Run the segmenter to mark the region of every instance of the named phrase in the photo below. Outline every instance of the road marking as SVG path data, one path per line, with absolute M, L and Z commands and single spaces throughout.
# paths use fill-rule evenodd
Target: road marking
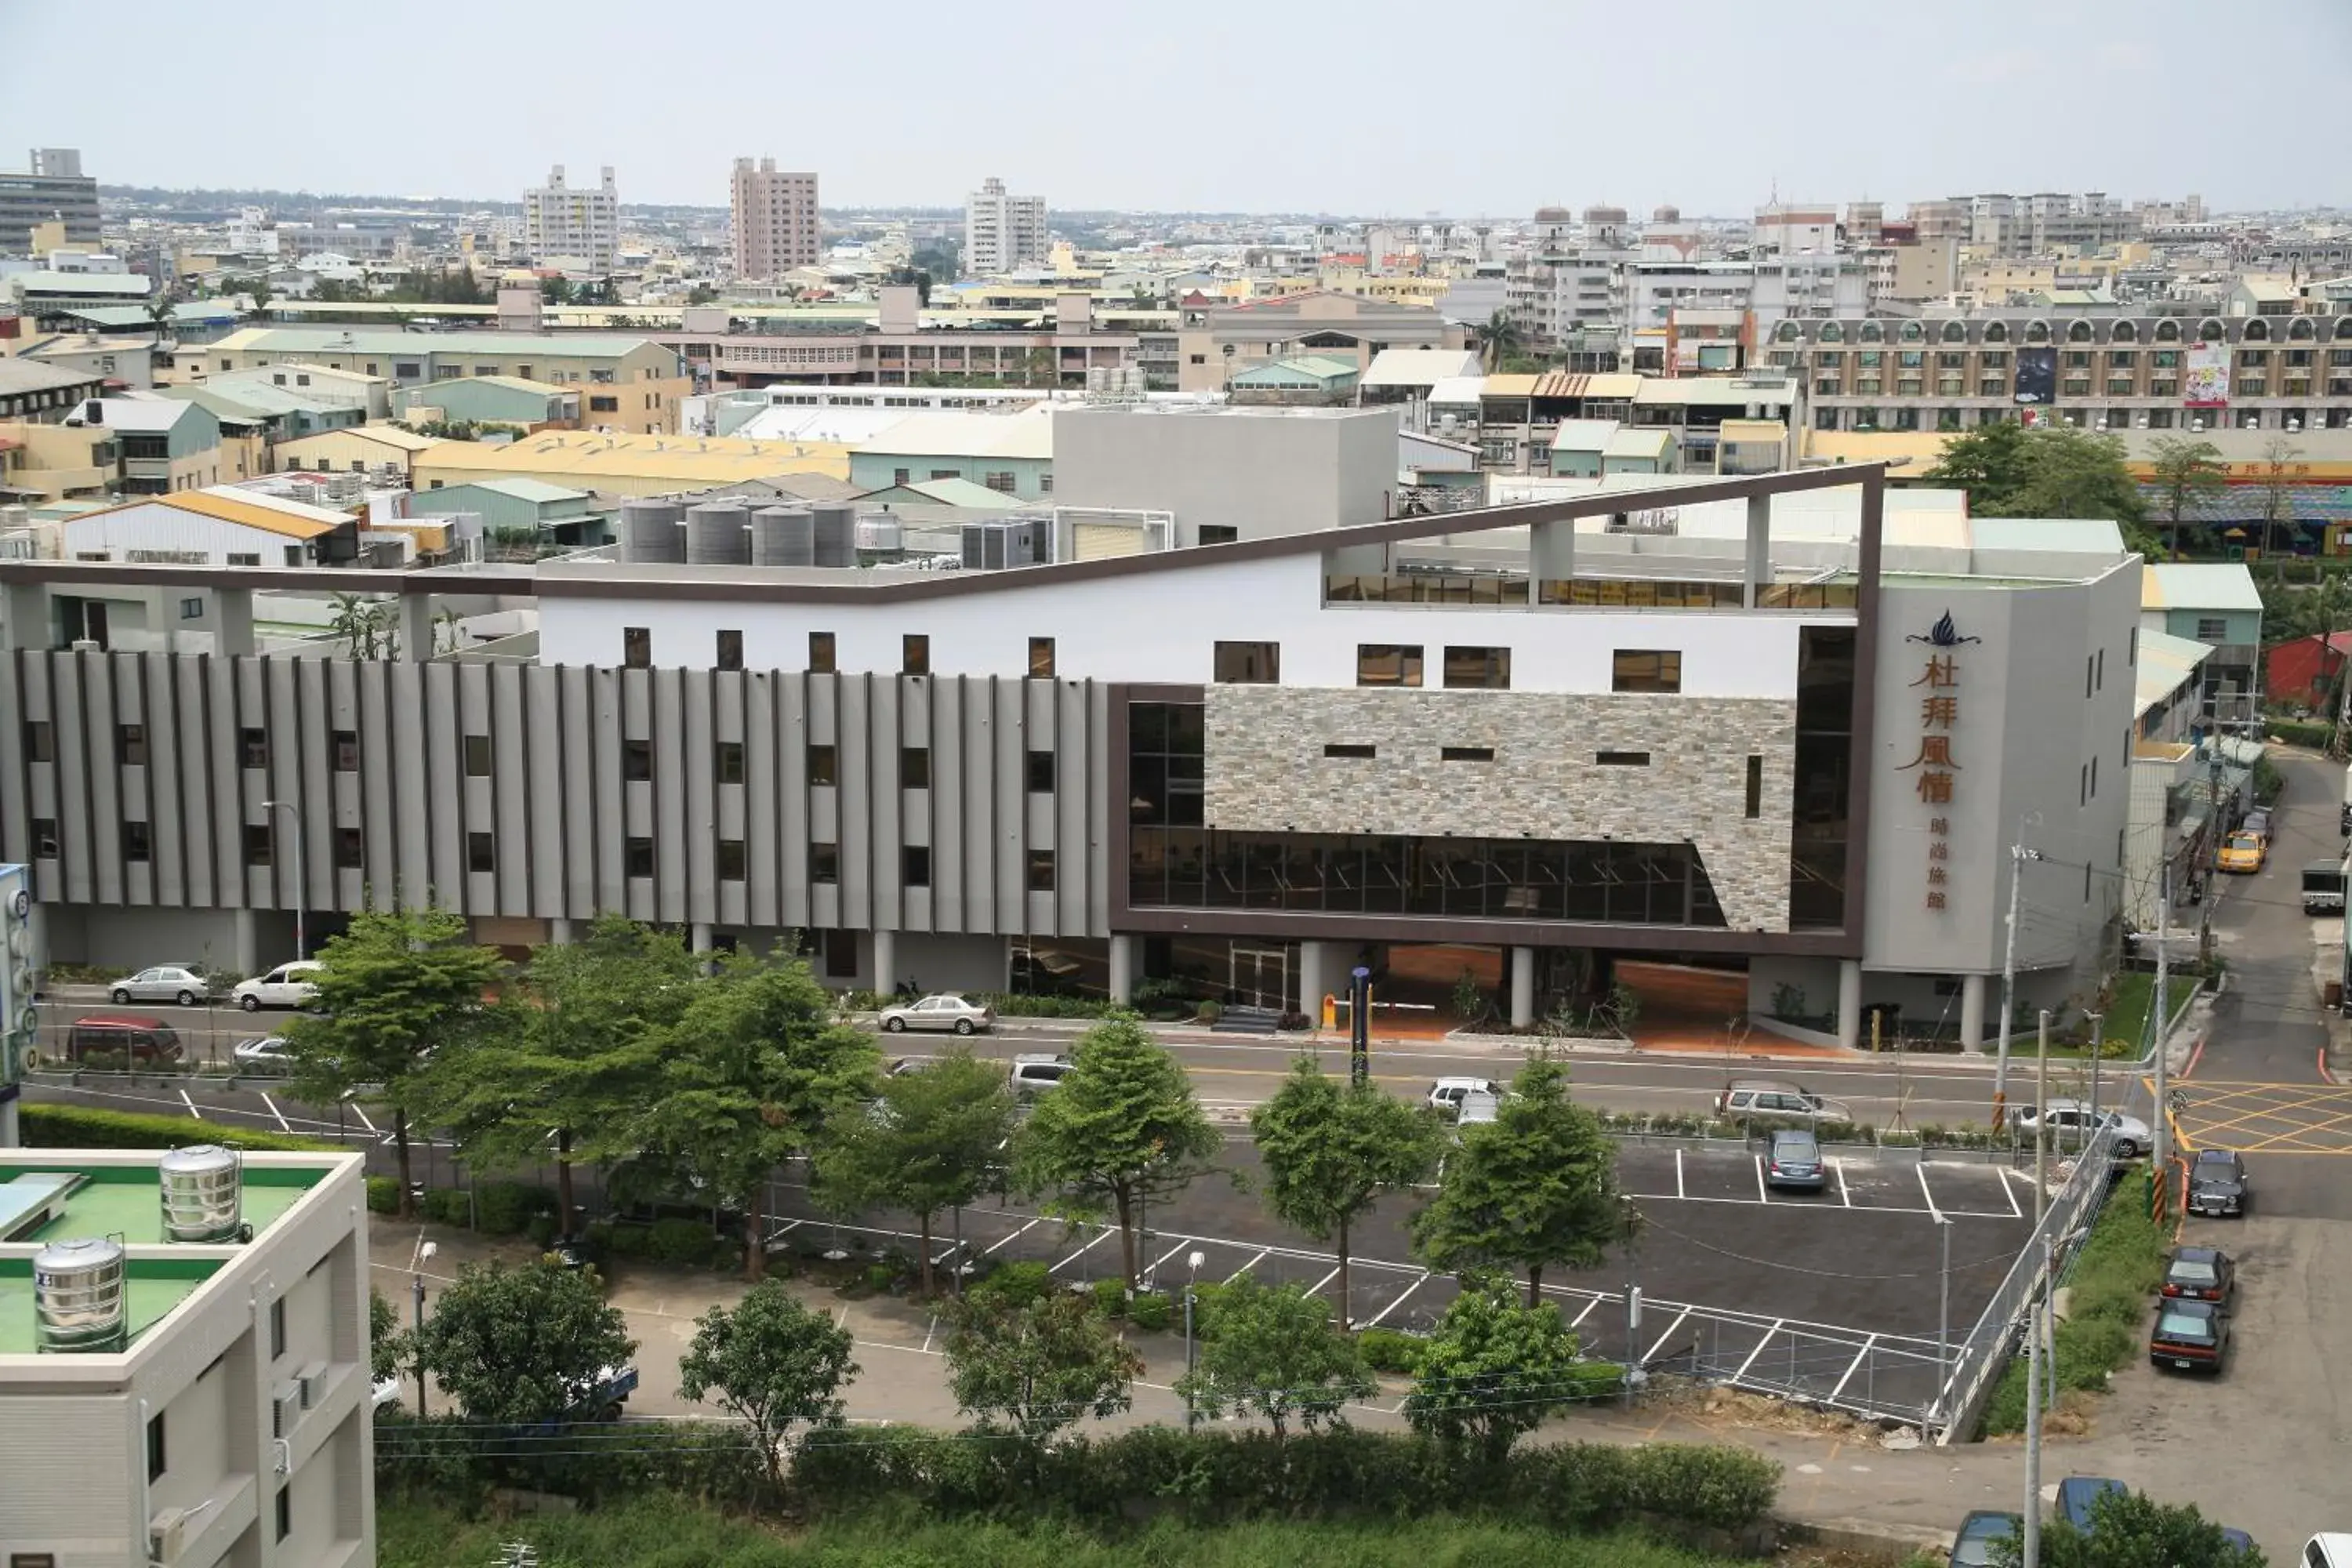
M 992 1254 L 1042 1222 L 1042 1215 L 1029 1220 L 1015 1230 L 983 1249 L 982 1257 Z
M 1854 1359 L 1832 1390 L 1825 1403 L 1834 1405 L 1847 1384 L 1867 1358 L 1878 1337 L 1875 1333 L 1872 1333 L 1864 1340 Z
M 1769 1200 L 1765 1176 L 1763 1155 L 1752 1156 L 1758 1187 L 1759 1203 L 1769 1204 Z
M 1362 1327 L 1369 1329 L 1377 1327 L 1389 1317 L 1424 1283 L 1433 1276 L 1428 1271 L 1424 1271 L 1395 1298 L 1377 1315 Z
M 185 1088 L 179 1089 L 179 1095 L 191 1118 L 202 1121 L 202 1116 Z
M 1659 1352 L 1679 1331 L 1691 1313 L 1692 1309 L 1686 1305 L 1653 1343 L 1639 1363 L 1645 1366 L 1655 1360 Z
M 1739 1366 L 1728 1381 L 1736 1384 L 1745 1377 L 1749 1368 L 1775 1335 L 1781 1330 L 1785 1321 L 1776 1319 Z
M 351 1103 L 350 1108 L 358 1118 L 370 1134 L 374 1136 L 379 1131 L 367 1115 L 363 1108 L 356 1103 Z
M 2207 1043 L 2207 1039 L 2200 1039 L 2193 1049 L 2189 1058 L 2178 1077 L 2184 1081 L 2192 1078 L 2200 1062 Z
M 921 1349 L 922 1353 L 929 1353 L 939 1318 L 935 1312 L 929 1317 L 924 1340 Z
M 1338 1278 L 1339 1268 L 1336 1266 L 1307 1292 L 1310 1295 L 1318 1295 Z
M 278 1122 L 281 1131 L 290 1133 L 292 1130 L 284 1114 L 267 1091 L 262 1091 L 260 1096 L 265 1105 Z
M 2000 1190 L 2010 1204 L 2013 1217 L 2022 1219 L 2022 1211 L 2017 1202 L 2011 1178 L 2032 1181 L 2030 1177 L 2005 1166 L 1994 1167 L 2004 1178 L 2000 1184 Z
M 1926 1163 L 1924 1160 L 1917 1168 L 1919 1184 L 1927 1205 L 1927 1212 L 1937 1220 L 1941 1221 L 1942 1215 L 1936 1204 L 1927 1182 L 1926 1171 Z
M 1685 1193 L 1684 1151 L 1678 1146 L 1675 1151 L 1677 1198 L 1683 1197 Z
M 1831 1162 L 1832 1168 L 1836 1173 L 1842 1202 L 1845 1207 L 1851 1208 L 1853 1205 L 1843 1173 L 1843 1160 L 1833 1158 Z
M 1256 1264 L 1264 1259 L 1272 1250 L 1271 1247 L 1260 1248 L 1256 1254 L 1227 1278 L 1224 1283 L 1228 1285 L 1232 1284 L 1243 1275 L 1248 1273 Z
M 1067 1257 L 1051 1266 L 1050 1272 L 1057 1272 L 1075 1261 L 1112 1235 L 1117 1234 L 1115 1227 L 1103 1226 L 1094 1239 L 1084 1244 Z
M 1580 1328 L 1585 1320 L 1602 1303 L 1605 1298 L 1596 1294 L 1571 1321 L 1569 1327 Z
M 1149 1272 L 1156 1274 L 1159 1268 L 1178 1253 L 1192 1244 L 1195 1238 L 1188 1236 L 1179 1238 L 1175 1244 L 1149 1266 Z

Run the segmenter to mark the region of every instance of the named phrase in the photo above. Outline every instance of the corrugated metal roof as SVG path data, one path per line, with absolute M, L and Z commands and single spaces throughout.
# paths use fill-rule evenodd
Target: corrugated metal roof
M 2242 563 L 2166 563 L 2149 565 L 2143 573 L 2142 608 L 2147 609 L 2188 609 L 2261 612 L 2263 605 L 2250 572 Z
M 437 438 L 425 436 L 388 424 L 368 424 L 320 432 L 280 444 L 278 450 L 298 449 L 309 442 L 339 438 L 359 438 L 413 453 L 441 444 Z
M 160 506 L 262 531 L 284 537 L 307 541 L 328 532 L 334 524 L 303 518 L 293 513 L 207 490 L 146 498 L 120 508 L 109 509 L 109 512 L 132 510 L 143 506 Z M 106 513 L 90 513 L 81 521 Z
M 1478 355 L 1473 351 L 1423 348 L 1394 348 L 1380 351 L 1364 374 L 1361 384 L 1365 387 L 1433 385 L 1446 379 L 1473 375 L 1478 368 Z
M 1619 428 L 1619 421 L 1604 419 L 1570 419 L 1561 421 L 1555 430 L 1552 444 L 1555 453 L 1562 451 L 1601 452 Z
M 1673 441 L 1671 432 L 1662 428 L 1621 426 L 1611 435 L 1604 448 L 1604 456 L 1656 458 L 1664 455 Z

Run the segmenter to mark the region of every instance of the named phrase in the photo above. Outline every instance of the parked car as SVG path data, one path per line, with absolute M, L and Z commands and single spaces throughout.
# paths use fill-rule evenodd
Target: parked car
M 263 975 L 239 982 L 232 990 L 232 999 L 247 1011 L 255 1011 L 264 1006 L 289 1008 L 308 1006 L 317 999 L 317 988 L 310 978 L 324 966 L 318 961 L 296 961 L 280 965 Z
M 137 1002 L 169 1002 L 184 1007 L 197 1005 L 206 998 L 210 990 L 202 977 L 190 966 L 184 964 L 164 964 L 151 967 L 114 983 L 110 990 L 110 999 L 119 1005 Z
M 2303 1568 L 2352 1568 L 2352 1531 L 2328 1531 L 2315 1534 L 2309 1539 L 2300 1560 Z
M 283 1036 L 253 1037 L 238 1042 L 232 1049 L 233 1061 L 238 1070 L 246 1072 L 284 1072 L 291 1070 L 293 1063 L 289 1043 Z
M 2267 855 L 2267 840 L 2260 834 L 2242 829 L 2230 834 L 2225 839 L 2216 858 L 2216 867 L 2220 871 L 2235 874 L 2253 874 L 2261 870 Z
M 2223 1149 L 2198 1150 L 2189 1169 L 2188 1211 L 2214 1216 L 2242 1215 L 2250 1197 L 2249 1183 L 2242 1158 L 2236 1151 Z
M 2342 861 L 2323 859 L 2307 863 L 2301 873 L 2302 904 L 2305 914 L 2340 914 L 2346 910 L 2347 870 Z
M 1497 1120 L 1502 1100 L 1501 1094 L 1486 1090 L 1474 1090 L 1462 1097 L 1457 1109 L 1456 1127 L 1465 1127 L 1492 1123 Z
M 1073 1068 L 1067 1058 L 1055 1055 L 1024 1054 L 1013 1057 L 1009 1072 L 1010 1086 L 1017 1096 L 1031 1097 L 1055 1088 Z
M 68 1028 L 65 1055 L 68 1062 L 79 1066 L 92 1057 L 121 1053 L 128 1066 L 177 1063 L 184 1056 L 184 1046 L 174 1028 L 158 1017 L 127 1014 L 98 1014 L 77 1018 Z
M 950 1031 L 965 1036 L 992 1028 L 995 1019 L 992 1010 L 952 993 L 929 995 L 915 1003 L 885 1008 L 879 1015 L 881 1028 L 893 1033 L 913 1030 Z
M 2152 1130 L 2142 1120 L 2102 1108 L 2095 1115 L 2085 1102 L 2069 1099 L 2050 1099 L 2045 1107 L 2053 1148 L 2081 1147 L 2088 1142 L 2101 1123 L 2114 1130 L 2113 1152 L 2117 1158 L 2133 1159 L 2153 1148 Z M 2023 1106 L 2015 1111 L 2013 1120 L 2020 1134 L 2032 1139 L 2042 1122 L 2043 1107 Z
M 1435 1079 L 1426 1096 L 1427 1106 L 1444 1116 L 1459 1117 L 1465 1100 L 1471 1095 L 1482 1095 L 1493 1099 L 1499 1098 L 1500 1091 L 1495 1081 L 1487 1079 L 1465 1077 L 1447 1077 Z
M 2059 1482 L 2056 1497 L 2056 1512 L 2084 1535 L 2094 1531 L 2094 1511 L 2098 1500 L 2108 1495 L 2128 1495 L 2130 1489 L 2121 1479 L 2071 1475 Z
M 2000 1542 L 2015 1541 L 2022 1531 L 2022 1517 L 2017 1514 L 1995 1510 L 1975 1510 L 1965 1516 L 1949 1552 L 1951 1568 L 1988 1568 L 1993 1561 L 1993 1548 Z
M 2221 1249 L 2206 1247 L 2181 1247 L 2171 1252 L 2159 1291 L 2166 1298 L 2198 1300 L 2221 1303 L 2226 1308 L 2233 1298 L 2235 1280 L 2234 1262 Z
M 1759 1117 L 1787 1116 L 1819 1121 L 1852 1121 L 1848 1108 L 1842 1102 L 1813 1093 L 1801 1085 L 1782 1079 L 1742 1079 L 1728 1081 L 1715 1100 L 1716 1114 L 1727 1117 Z
M 397 1376 L 375 1380 L 372 1386 L 372 1403 L 373 1410 L 381 1410 L 391 1405 L 398 1405 L 402 1396 L 402 1386 Z
M 2225 1366 L 2230 1342 L 2230 1317 L 2217 1302 L 2181 1299 L 2161 1300 L 2158 1305 L 2149 1343 L 2150 1364 L 2181 1370 L 2206 1370 L 2218 1373 Z
M 1817 1140 L 1811 1131 L 1785 1128 L 1771 1132 L 1765 1165 L 1765 1179 L 1769 1186 L 1820 1191 L 1826 1185 L 1827 1174 Z
M 2221 1533 L 2225 1542 L 2233 1550 L 2242 1554 L 2253 1551 L 2256 1545 L 2250 1533 L 2242 1530 L 2232 1527 L 2221 1527 Z

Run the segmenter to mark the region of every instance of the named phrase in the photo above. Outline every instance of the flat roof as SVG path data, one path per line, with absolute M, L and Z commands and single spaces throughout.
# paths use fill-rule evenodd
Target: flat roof
M 919 410 L 911 412 L 866 440 L 851 445 L 852 452 L 866 455 L 952 455 L 1047 460 L 1053 457 L 1052 425 L 1053 410 L 1041 405 L 1012 413 Z
M 810 469 L 839 476 L 846 474 L 848 447 L 832 443 L 754 441 L 738 438 L 569 431 L 546 431 L 509 443 L 443 441 L 416 455 L 417 469 L 481 478 L 506 475 L 534 476 L 583 489 L 593 489 L 598 479 L 607 477 L 674 483 L 683 488 L 704 488 Z
M 2250 572 L 2242 563 L 2163 563 L 2148 565 L 2142 576 L 2142 609 L 2187 609 L 2261 612 L 2263 607 Z
M 556 336 L 502 332 L 425 332 L 390 331 L 362 328 L 356 330 L 324 327 L 250 327 L 184 352 L 205 353 L 252 352 L 289 353 L 331 352 L 415 355 L 493 354 L 509 359 L 528 353 L 536 358 L 575 359 L 621 359 L 641 349 L 660 346 L 645 337 Z M 408 307 L 423 314 L 433 307 Z

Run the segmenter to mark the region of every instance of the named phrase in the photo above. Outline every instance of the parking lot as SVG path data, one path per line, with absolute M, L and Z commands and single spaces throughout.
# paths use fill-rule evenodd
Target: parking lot
M 1955 1343 L 1976 1320 L 2032 1226 L 2032 1176 L 1996 1163 L 1885 1159 L 1864 1150 L 1834 1155 L 1823 1191 L 1796 1194 L 1767 1188 L 1757 1152 L 1732 1145 L 1622 1144 L 1619 1180 L 1643 1219 L 1637 1244 L 1597 1270 L 1549 1275 L 1545 1289 L 1577 1325 L 1590 1353 L 1673 1371 L 1897 1415 L 1929 1404 L 1938 1384 L 1937 1333 L 1946 1305 L 1945 1239 L 1949 1231 L 1948 1321 Z M 1276 1223 L 1255 1200 L 1255 1151 L 1233 1142 L 1217 1176 L 1205 1177 L 1148 1215 L 1139 1257 L 1149 1279 L 1165 1290 L 1252 1272 L 1258 1279 L 1331 1291 L 1338 1268 L 1333 1251 Z M 1350 1268 L 1349 1310 L 1356 1324 L 1426 1331 L 1456 1294 L 1454 1281 L 1412 1263 L 1404 1223 L 1415 1204 L 1391 1199 L 1357 1228 Z M 1120 1274 L 1118 1235 L 1109 1226 L 1065 1224 L 1016 1203 L 988 1202 L 963 1211 L 960 1221 L 966 1258 L 1041 1260 L 1073 1285 Z M 851 1224 L 816 1210 L 798 1173 L 779 1189 L 778 1245 L 801 1249 L 913 1250 L 903 1217 L 868 1215 Z M 934 1245 L 943 1265 L 955 1250 L 951 1223 L 942 1215 Z M 1629 1284 L 1642 1294 L 1637 1322 L 1626 1301 Z

